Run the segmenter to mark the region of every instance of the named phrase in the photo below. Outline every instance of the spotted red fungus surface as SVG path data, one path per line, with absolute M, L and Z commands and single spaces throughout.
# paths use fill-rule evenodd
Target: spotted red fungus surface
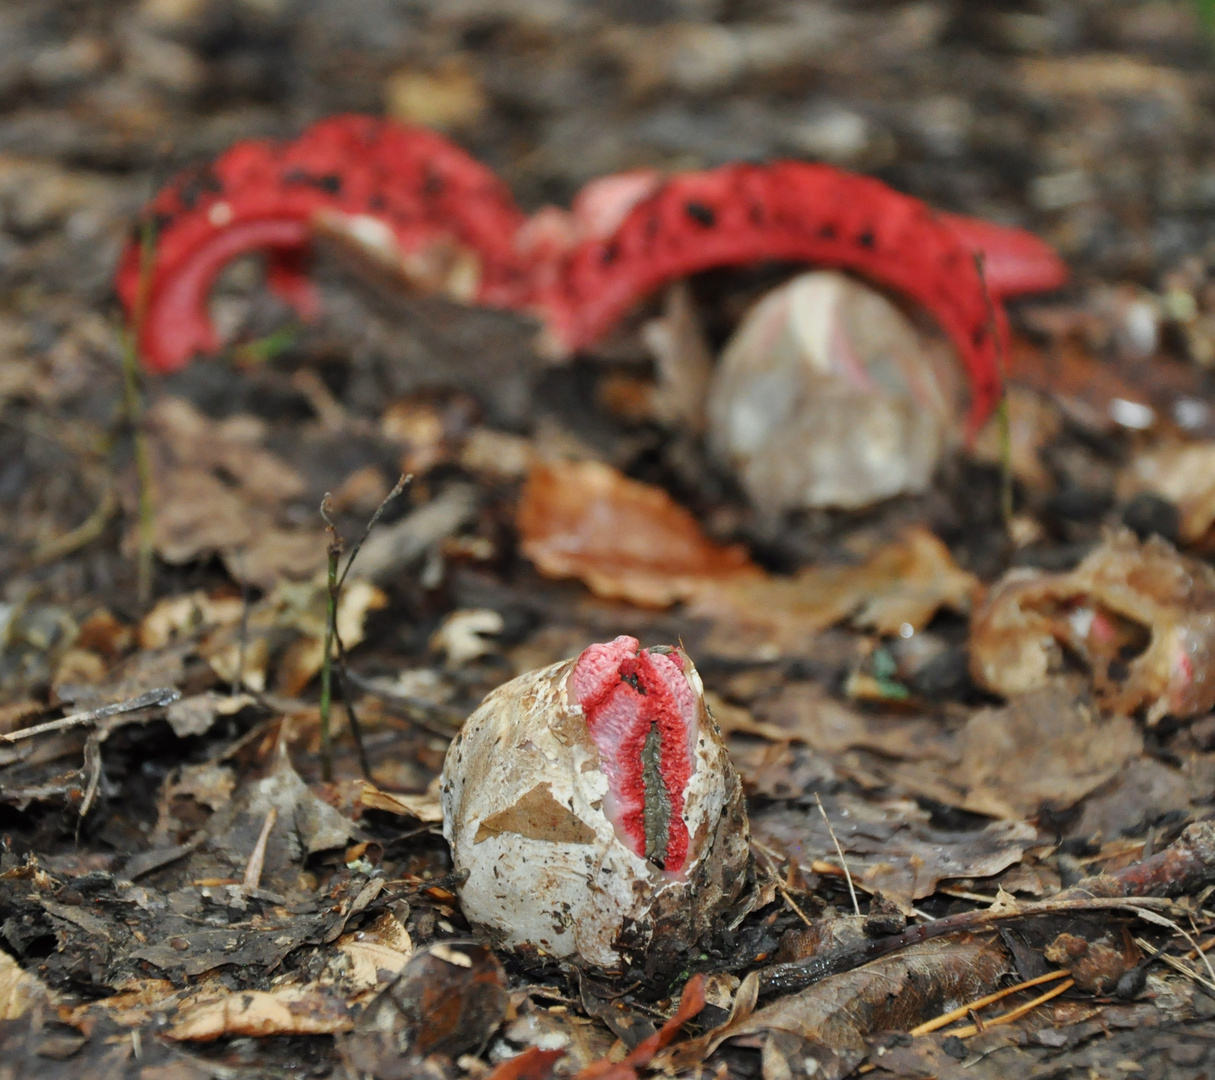
M 591 645 L 580 656 L 571 675 L 571 688 L 582 709 L 610 788 L 604 810 L 628 848 L 672 874 L 683 870 L 689 847 L 689 833 L 683 816 L 686 790 L 693 770 L 693 754 L 697 733 L 696 693 L 690 685 L 679 653 L 664 647 L 641 650 L 636 638 L 621 636 L 609 643 Z
M 438 276 L 437 286 L 467 301 L 537 313 L 559 351 L 574 352 L 600 340 L 632 307 L 670 282 L 711 268 L 777 261 L 843 268 L 914 301 L 930 313 L 952 340 L 971 381 L 971 431 L 994 407 L 1000 388 L 998 353 L 1008 333 L 1001 298 L 1058 287 L 1067 277 L 1066 267 L 1046 244 L 1024 231 L 942 213 L 873 179 L 807 163 L 734 164 L 664 179 L 646 171 L 593 182 L 575 202 L 571 226 L 552 228 L 552 208 L 526 220 L 499 179 L 488 169 L 434 132 L 365 116 L 347 115 L 324 120 L 290 143 L 259 140 L 238 143 L 213 163 L 180 174 L 149 204 L 143 220 L 153 234 L 152 260 L 144 269 L 141 239 L 132 239 L 123 256 L 116 285 L 131 322 L 138 325 L 140 353 L 152 371 L 171 371 L 220 344 L 207 312 L 207 296 L 221 268 L 236 256 L 258 250 L 269 253 L 268 285 L 307 318 L 317 313 L 317 300 L 305 273 L 308 247 L 318 230 L 340 231 L 415 279 Z
M 318 226 L 343 229 L 386 257 L 417 258 L 454 246 L 476 259 L 476 278 L 470 298 L 493 306 L 517 306 L 527 296 L 528 284 L 512 241 L 524 219 L 504 185 L 492 171 L 434 132 L 365 116 L 345 115 L 321 121 L 292 142 L 253 140 L 238 143 L 213 162 L 181 173 L 160 192 L 145 211 L 138 236 L 127 245 L 118 270 L 116 287 L 130 319 L 139 324 L 139 350 L 148 368 L 162 373 L 183 367 L 196 353 L 216 351 L 220 341 L 206 309 L 209 292 L 220 270 L 235 257 L 259 250 L 270 254 L 268 285 L 307 318 L 317 313 L 317 303 L 306 274 L 306 254 Z M 143 224 L 152 227 L 154 250 L 150 273 L 141 269 Z

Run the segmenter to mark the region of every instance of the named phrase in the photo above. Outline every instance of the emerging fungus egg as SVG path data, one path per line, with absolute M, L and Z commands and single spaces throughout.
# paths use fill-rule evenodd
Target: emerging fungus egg
M 719 461 L 733 470 L 754 505 L 768 514 L 813 507 L 859 508 L 896 495 L 926 491 L 938 462 L 962 432 L 964 410 L 961 372 L 944 341 L 922 331 L 890 301 L 868 286 L 831 270 L 802 274 L 769 294 L 750 311 L 727 344 L 714 375 L 708 398 L 709 446 Z
M 741 785 L 716 726 L 705 707 L 702 681 L 683 650 L 666 647 L 641 649 L 636 638 L 622 636 L 609 643 L 590 646 L 578 657 L 520 676 L 489 694 L 449 748 L 442 776 L 443 826 L 457 871 L 468 872 L 459 896 L 468 921 L 487 935 L 494 946 L 538 958 L 568 959 L 606 971 L 642 964 L 651 972 L 674 972 L 688 952 L 714 936 L 745 885 L 749 860 L 749 830 Z

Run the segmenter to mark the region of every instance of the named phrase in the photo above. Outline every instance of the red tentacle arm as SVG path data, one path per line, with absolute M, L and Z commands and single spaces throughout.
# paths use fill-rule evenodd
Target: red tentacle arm
M 984 277 L 991 294 L 1002 299 L 1031 293 L 1051 291 L 1064 285 L 1070 276 L 1067 265 L 1048 244 L 1025 230 L 1000 225 L 981 219 L 942 213 L 940 218 L 968 248 L 982 256 Z
M 870 178 L 848 174 L 828 166 L 788 162 L 762 166 L 741 164 L 675 177 L 633 207 L 613 236 L 586 242 L 572 252 L 541 301 L 557 346 L 573 351 L 597 341 L 636 303 L 674 280 L 713 268 L 778 260 L 844 268 L 921 304 L 952 339 L 972 382 L 970 428 L 974 432 L 998 401 L 1001 383 L 997 351 L 1007 334 L 1006 318 L 997 298 L 990 296 L 970 248 L 955 227 L 922 203 Z
M 527 272 L 514 247 L 514 236 L 524 221 L 510 194 L 493 172 L 435 133 L 365 116 L 340 116 L 318 123 L 293 142 L 246 141 L 236 145 L 210 165 L 183 173 L 159 193 L 144 214 L 154 231 L 154 255 L 148 270 L 141 268 L 141 242 L 133 239 L 124 253 L 117 279 L 118 292 L 132 321 L 139 320 L 139 347 L 148 367 L 161 372 L 184 366 L 196 352 L 214 350 L 219 343 L 207 311 L 208 295 L 218 273 L 236 256 L 255 251 L 270 252 L 269 285 L 308 317 L 317 307 L 304 272 L 304 258 L 317 227 L 350 234 L 416 279 L 416 267 L 459 258 L 461 279 L 454 287 L 463 297 L 493 306 L 519 306 L 530 290 Z

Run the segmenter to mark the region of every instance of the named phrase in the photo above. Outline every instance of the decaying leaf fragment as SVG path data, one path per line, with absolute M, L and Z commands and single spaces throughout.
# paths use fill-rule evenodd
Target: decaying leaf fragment
M 483 1046 L 507 1014 L 509 1001 L 504 970 L 492 952 L 482 946 L 465 942 L 440 942 L 414 953 L 398 976 L 361 1014 L 344 1049 L 344 1054 L 360 1075 L 385 1075 L 375 1066 L 378 1061 L 439 1054 L 454 1058 Z M 411 1071 L 392 1075 L 416 1075 Z
M 37 977 L 22 969 L 18 962 L 5 952 L 0 951 L 0 1021 L 16 1020 L 24 1015 L 34 1004 L 45 1001 L 49 998 L 49 992 L 46 987 Z
M 1000 943 L 975 937 L 965 941 L 925 942 L 851 971 L 847 971 L 780 998 L 696 1040 L 674 1046 L 656 1064 L 673 1071 L 696 1066 L 720 1043 L 729 1040 L 762 1049 L 765 1076 L 811 1076 L 829 1078 L 847 1076 L 868 1052 L 867 1039 L 880 1030 L 906 1030 L 923 1019 L 992 991 L 1009 965 Z M 788 1067 L 795 1063 L 801 1068 L 795 1073 Z
M 923 629 L 941 607 L 966 611 L 979 584 L 976 578 L 956 565 L 947 547 L 925 527 L 915 525 L 856 565 L 811 566 L 792 578 L 759 577 L 704 583 L 690 602 L 689 613 L 708 618 L 714 623 L 708 646 L 717 655 L 768 661 L 784 655 L 805 653 L 808 641 L 823 630 L 850 617 L 856 626 L 871 628 L 884 635 L 897 635 L 906 624 L 916 631 Z
M 205 1041 L 234 1036 L 308 1035 L 331 1034 L 348 1030 L 354 1025 L 351 1015 L 344 1003 L 325 994 L 315 987 L 288 985 L 269 991 L 241 991 L 196 1004 L 183 1011 L 166 1034 L 177 1041 Z
M 1009 696 L 1046 686 L 1052 673 L 1063 667 L 1067 653 L 1078 657 L 1088 666 L 1095 694 L 1103 709 L 1125 715 L 1144 707 L 1150 724 L 1167 715 L 1190 717 L 1215 706 L 1215 571 L 1205 563 L 1182 555 L 1158 536 L 1141 543 L 1127 530 L 1111 534 L 1070 573 L 1048 574 L 1020 569 L 1011 571 L 994 587 L 973 619 L 970 640 L 971 672 L 977 683 L 992 692 Z

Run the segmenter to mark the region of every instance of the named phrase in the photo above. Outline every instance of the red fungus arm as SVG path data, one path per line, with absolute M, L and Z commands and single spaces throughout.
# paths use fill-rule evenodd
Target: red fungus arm
M 139 331 L 140 351 L 150 369 L 169 372 L 186 364 L 196 352 L 213 351 L 219 344 L 207 310 L 208 293 L 222 268 L 239 255 L 261 250 L 271 253 L 269 285 L 307 317 L 316 313 L 316 299 L 305 277 L 306 256 L 317 220 L 371 224 L 403 259 L 435 245 L 452 242 L 475 255 L 477 265 L 476 300 L 495 306 L 515 306 L 527 292 L 527 278 L 512 243 L 523 219 L 506 188 L 491 171 L 433 132 L 363 116 L 340 116 L 318 123 L 293 142 L 249 141 L 237 144 L 210 165 L 183 173 L 160 192 L 144 214 L 155 230 L 155 249 Z M 117 277 L 117 292 L 132 319 L 141 289 L 140 242 L 135 238 L 125 250 Z
M 1001 391 L 998 351 L 1008 332 L 999 297 L 1003 293 L 1057 285 L 1063 268 L 1046 246 L 1019 231 L 939 215 L 922 203 L 877 181 L 821 165 L 787 162 L 761 166 L 739 164 L 675 177 L 633 207 L 613 235 L 578 246 L 540 299 L 557 347 L 573 351 L 599 340 L 636 303 L 674 280 L 716 267 L 783 261 L 845 268 L 918 303 L 932 315 L 955 344 L 971 382 L 970 431 L 974 432 L 994 407 Z M 986 285 L 972 254 L 976 244 L 987 252 Z

